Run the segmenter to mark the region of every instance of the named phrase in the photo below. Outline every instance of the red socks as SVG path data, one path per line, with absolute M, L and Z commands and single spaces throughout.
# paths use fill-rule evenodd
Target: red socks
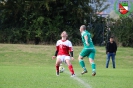
M 73 66 L 71 65 L 68 66 L 68 67 L 72 75 L 73 74 L 74 74 Z M 59 72 L 59 67 L 60 66 L 56 65 L 56 72 Z
M 73 66 L 71 65 L 68 66 L 68 67 L 72 75 L 74 74 Z
M 56 71 L 59 72 L 59 67 L 60 66 L 56 65 Z

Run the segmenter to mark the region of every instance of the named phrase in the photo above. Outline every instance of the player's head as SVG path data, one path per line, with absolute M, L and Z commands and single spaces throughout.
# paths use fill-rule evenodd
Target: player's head
M 67 38 L 68 36 L 67 32 L 65 31 L 64 30 L 61 34 L 61 37 L 63 37 Z
M 114 40 L 114 38 L 112 37 L 110 37 L 110 42 L 113 42 Z
M 80 32 L 84 31 L 85 29 L 86 31 L 86 26 L 85 25 L 81 25 L 80 28 Z

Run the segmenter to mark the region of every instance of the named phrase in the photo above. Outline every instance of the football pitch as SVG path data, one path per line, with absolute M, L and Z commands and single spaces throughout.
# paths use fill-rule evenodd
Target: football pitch
M 61 73 L 60 76 L 56 76 L 55 71 L 55 60 L 51 60 L 53 59 L 51 58 L 54 54 L 55 50 L 55 46 L 41 45 L 33 45 L 13 44 L 0 44 L 0 88 L 133 88 L 133 48 L 130 48 L 118 47 L 118 49 L 116 57 L 116 69 L 112 69 L 112 61 L 110 61 L 109 68 L 105 68 L 106 56 L 105 51 L 105 47 L 96 47 L 97 53 L 96 51 L 96 56 L 95 61 L 97 68 L 96 67 L 97 74 L 95 77 L 91 76 L 91 67 L 88 61 L 88 58 L 84 58 L 88 72 L 87 74 L 81 75 L 82 70 L 79 64 L 77 59 L 78 55 L 82 48 L 82 46 L 74 46 L 74 56 L 75 60 L 72 63 L 75 71 L 76 77 L 70 77 L 70 74 L 66 64 L 62 65 L 66 68 L 65 69 L 64 73 Z

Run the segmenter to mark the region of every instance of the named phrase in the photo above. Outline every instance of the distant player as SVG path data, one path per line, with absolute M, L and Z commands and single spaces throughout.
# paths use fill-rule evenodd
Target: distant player
M 51 58 L 55 59 L 57 55 L 56 64 L 56 75 L 59 76 L 59 67 L 62 62 L 65 62 L 68 66 L 69 69 L 71 73 L 71 77 L 74 77 L 75 75 L 72 64 L 71 65 L 70 59 L 74 60 L 73 55 L 73 50 L 72 43 L 68 40 L 67 39 L 68 35 L 66 31 L 63 31 L 61 34 L 61 39 L 57 41 L 56 46 L 56 50 L 55 55 Z
M 90 65 L 91 63 L 92 72 L 92 76 L 95 76 L 96 74 L 96 66 L 94 62 L 95 54 L 95 48 L 92 41 L 90 33 L 86 30 L 86 26 L 84 25 L 83 24 L 80 28 L 80 29 L 82 40 L 84 47 L 80 53 L 78 59 L 80 64 L 83 69 L 83 72 L 81 73 L 82 75 L 86 73 L 87 73 L 87 68 L 86 70 L 85 64 L 83 58 L 87 56 L 89 59 Z

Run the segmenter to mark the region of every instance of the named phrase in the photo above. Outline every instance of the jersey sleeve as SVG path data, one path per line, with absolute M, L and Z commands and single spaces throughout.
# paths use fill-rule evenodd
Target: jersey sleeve
M 85 33 L 84 32 L 83 37 L 88 36 L 88 35 L 89 34 Z
M 72 43 L 69 41 L 69 50 L 70 52 L 73 51 Z

